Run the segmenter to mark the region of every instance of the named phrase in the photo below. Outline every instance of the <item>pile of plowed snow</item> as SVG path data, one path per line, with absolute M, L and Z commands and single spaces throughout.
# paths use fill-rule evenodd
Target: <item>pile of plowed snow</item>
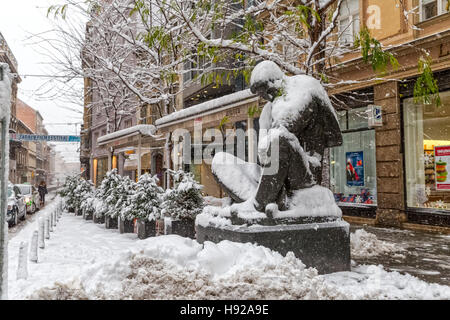
M 173 235 L 169 235 L 146 239 L 137 243 L 137 248 L 124 254 L 114 262 L 97 263 L 80 272 L 81 277 L 62 283 L 56 283 L 52 286 L 39 289 L 28 297 L 32 299 L 450 299 L 450 287 L 427 283 L 409 275 L 402 275 L 396 272 L 387 272 L 380 266 L 363 266 L 356 268 L 351 272 L 341 272 L 323 276 L 317 274 L 316 269 L 308 268 L 290 252 L 285 258 L 278 253 L 261 246 L 224 241 L 217 244 L 207 242 L 203 245 L 189 239 Z
M 350 239 L 351 247 L 351 256 L 355 258 L 368 258 L 373 257 L 384 254 L 394 254 L 398 257 L 405 257 L 400 253 L 406 250 L 397 244 L 384 241 L 378 239 L 376 235 L 368 232 L 363 229 L 359 229 L 352 233 Z

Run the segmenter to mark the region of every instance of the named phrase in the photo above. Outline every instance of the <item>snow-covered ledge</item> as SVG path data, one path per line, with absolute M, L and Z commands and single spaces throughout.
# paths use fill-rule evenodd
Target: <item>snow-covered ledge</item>
M 227 109 L 233 107 L 237 103 L 241 104 L 245 100 L 251 99 L 256 101 L 259 99 L 256 95 L 251 93 L 250 89 L 246 89 L 214 99 L 195 105 L 191 107 L 174 112 L 161 118 L 156 120 L 155 124 L 160 128 L 167 126 L 175 122 L 180 121 L 185 121 L 195 117 L 199 115 L 207 115 L 207 114 L 220 111 L 222 108 Z
M 141 124 L 139 125 L 133 126 L 129 128 L 124 129 L 108 134 L 98 138 L 98 144 L 103 145 L 111 142 L 116 139 L 139 135 L 157 137 L 155 135 L 157 128 L 153 125 Z

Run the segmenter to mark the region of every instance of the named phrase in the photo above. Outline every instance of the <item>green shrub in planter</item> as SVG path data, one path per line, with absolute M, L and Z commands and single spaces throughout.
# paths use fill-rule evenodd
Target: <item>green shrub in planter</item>
M 77 186 L 74 190 L 72 198 L 73 207 L 75 208 L 77 215 L 82 215 L 82 211 L 83 207 L 82 206 L 88 199 L 88 198 L 92 197 L 94 189 L 93 186 L 92 182 L 79 178 L 77 182 Z
M 105 224 L 107 228 L 118 228 L 118 221 L 117 221 L 123 207 L 127 205 L 128 198 L 134 191 L 134 183 L 127 177 L 122 177 L 117 173 L 117 169 L 113 169 L 107 173 L 105 178 L 103 180 L 98 192 L 97 196 L 102 202 L 104 206 L 100 213 L 95 213 L 99 215 L 104 213 L 105 219 Z
M 95 201 L 95 197 L 94 193 L 91 193 L 89 197 L 86 198 L 84 202 L 81 203 L 81 209 L 83 212 L 83 218 L 86 220 L 92 220 L 95 212 L 95 208 L 94 205 Z
M 67 176 L 63 186 L 60 192 L 59 193 L 60 196 L 64 198 L 65 208 L 66 209 L 70 212 L 74 212 L 76 205 L 75 189 L 78 187 L 79 181 L 80 179 L 78 175 L 74 175 L 72 176 Z
M 181 236 L 193 238 L 195 237 L 195 217 L 202 212 L 204 205 L 204 201 L 201 192 L 203 186 L 196 182 L 192 174 L 182 171 L 172 172 L 176 184 L 176 188 L 166 190 L 163 198 L 163 202 L 161 206 L 163 215 L 172 217 L 172 233 L 177 234 Z
M 92 205 L 94 209 L 93 214 L 93 222 L 101 224 L 105 223 L 105 217 L 107 209 L 107 206 L 103 205 L 103 201 L 98 196 L 94 196 L 93 200 L 92 201 Z
M 138 181 L 134 186 L 133 193 L 129 195 L 125 204 L 122 208 L 120 216 L 121 220 L 126 221 L 133 221 L 138 218 L 138 229 L 140 224 L 141 226 L 141 237 L 146 237 L 155 235 L 153 230 L 152 232 L 150 228 L 154 228 L 154 221 L 160 218 L 161 214 L 160 212 L 161 196 L 163 193 L 163 189 L 158 186 L 158 178 L 149 174 L 145 174 L 140 177 Z M 144 232 L 143 230 L 148 230 Z

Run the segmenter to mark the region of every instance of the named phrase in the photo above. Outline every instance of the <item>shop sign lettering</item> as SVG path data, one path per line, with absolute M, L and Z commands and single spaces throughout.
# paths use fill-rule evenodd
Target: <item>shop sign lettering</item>
M 450 179 L 448 176 L 448 166 L 450 163 L 450 146 L 435 146 L 435 162 L 436 184 L 436 190 L 446 191 L 450 191 Z

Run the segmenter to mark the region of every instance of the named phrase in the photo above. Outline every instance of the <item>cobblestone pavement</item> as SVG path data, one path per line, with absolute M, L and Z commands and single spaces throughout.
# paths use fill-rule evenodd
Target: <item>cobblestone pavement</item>
M 353 260 L 358 264 L 380 264 L 384 266 L 386 270 L 395 271 L 402 273 L 408 273 L 430 283 L 437 283 L 450 286 L 450 235 L 442 235 L 417 231 L 404 230 L 384 228 L 380 228 L 369 226 L 363 226 L 351 225 L 351 232 L 362 228 L 366 231 L 376 235 L 379 240 L 397 244 L 405 249 L 400 258 L 398 255 L 385 255 L 369 258 L 354 258 Z

